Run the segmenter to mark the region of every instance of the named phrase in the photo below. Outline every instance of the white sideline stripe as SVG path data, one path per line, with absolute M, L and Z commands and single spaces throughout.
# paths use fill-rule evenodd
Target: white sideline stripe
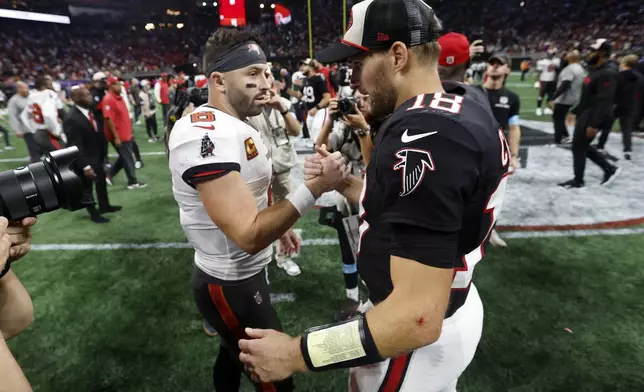
M 25 158 L 8 158 L 0 159 L 0 163 L 24 162 L 28 162 L 29 158 L 27 157 L 23 157 Z M 144 156 L 156 156 L 163 155 L 167 154 L 163 151 L 157 151 L 153 152 L 142 152 L 141 155 Z M 109 154 L 108 156 L 112 158 L 117 158 L 119 154 Z
M 32 250 L 36 251 L 77 250 L 107 250 L 130 249 L 191 249 L 190 243 L 174 242 L 172 243 L 150 243 L 146 244 L 124 243 L 102 244 L 36 244 L 32 245 Z M 577 237 L 606 235 L 613 236 L 621 235 L 644 234 L 644 228 L 622 228 L 618 229 L 588 230 L 552 231 L 528 231 L 500 232 L 502 238 L 512 239 L 535 238 L 560 237 Z M 336 245 L 340 242 L 335 238 L 302 239 L 301 246 L 327 246 Z

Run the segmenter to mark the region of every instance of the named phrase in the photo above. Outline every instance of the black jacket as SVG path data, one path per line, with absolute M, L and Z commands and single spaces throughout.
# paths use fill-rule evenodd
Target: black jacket
M 616 116 L 627 115 L 636 110 L 639 110 L 641 103 L 641 94 L 644 89 L 644 76 L 638 71 L 634 69 L 619 72 L 618 77 L 618 86 L 615 101 L 616 108 L 615 113 Z
M 104 134 L 100 128 L 95 129 L 87 117 L 75 106 L 68 112 L 63 124 L 63 128 L 68 140 L 68 146 L 74 145 L 78 147 L 79 151 L 78 162 L 80 167 L 84 168 L 89 165 L 98 165 L 102 164 L 105 144 L 106 140 Z
M 588 76 L 585 78 L 580 101 L 577 106 L 573 108 L 572 113 L 579 117 L 586 113 L 588 117 L 588 122 L 587 126 L 597 129 L 601 127 L 604 122 L 613 115 L 613 106 L 617 88 L 618 70 L 617 66 L 614 62 L 609 61 L 596 68 L 590 70 Z

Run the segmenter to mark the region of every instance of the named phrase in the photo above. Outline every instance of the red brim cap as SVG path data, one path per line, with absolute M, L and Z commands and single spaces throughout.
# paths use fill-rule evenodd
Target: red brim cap
M 114 84 L 120 83 L 118 78 L 114 76 L 111 76 L 107 78 L 106 82 L 108 87 Z

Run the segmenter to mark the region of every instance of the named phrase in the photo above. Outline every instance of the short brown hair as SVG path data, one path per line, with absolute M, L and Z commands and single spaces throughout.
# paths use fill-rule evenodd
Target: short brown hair
M 428 63 L 432 64 L 437 63 L 439 58 L 441 49 L 440 45 L 436 42 L 431 42 L 423 44 L 410 47 L 411 52 L 415 55 L 420 63 Z
M 258 38 L 247 31 L 233 28 L 219 28 L 208 40 L 204 48 L 203 61 L 203 71 L 206 71 L 208 64 L 224 52 L 242 43 L 249 41 L 255 41 L 257 44 L 262 45 L 261 44 Z
M 636 54 L 630 54 L 625 56 L 620 59 L 620 63 L 625 66 L 630 68 L 634 67 L 637 62 L 638 62 L 639 58 Z

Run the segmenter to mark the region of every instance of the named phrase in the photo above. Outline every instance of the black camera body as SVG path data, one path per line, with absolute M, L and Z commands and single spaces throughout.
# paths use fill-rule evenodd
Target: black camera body
M 29 216 L 33 216 L 63 208 L 74 211 L 93 205 L 94 201 L 92 195 L 86 192 L 87 181 L 82 168 L 78 167 L 77 160 L 79 152 L 77 147 L 73 146 L 68 148 L 54 151 L 48 154 L 42 161 L 12 170 L 0 172 L 0 215 L 11 221 L 19 221 Z
M 335 115 L 336 120 L 337 119 L 341 118 L 346 115 L 354 114 L 356 113 L 355 109 L 356 101 L 354 98 L 350 97 L 348 98 L 344 98 L 338 101 L 338 111 Z

